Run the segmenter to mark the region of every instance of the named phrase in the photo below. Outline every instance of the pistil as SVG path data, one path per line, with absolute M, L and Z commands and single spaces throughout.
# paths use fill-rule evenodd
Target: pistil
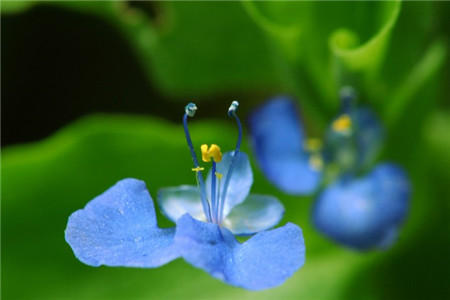
M 211 214 L 212 222 L 218 224 L 218 199 L 216 196 L 216 177 L 218 173 L 216 171 L 217 167 L 216 163 L 221 162 L 222 160 L 222 154 L 219 146 L 213 144 L 209 147 L 205 144 L 201 145 L 202 159 L 205 162 L 212 162 L 211 179 Z
M 217 223 L 218 221 L 218 214 L 217 208 L 218 206 L 216 202 L 216 175 L 215 177 L 216 169 L 216 163 L 213 158 L 212 161 L 211 180 L 211 204 L 213 213 L 212 216 L 212 221 L 213 223 Z

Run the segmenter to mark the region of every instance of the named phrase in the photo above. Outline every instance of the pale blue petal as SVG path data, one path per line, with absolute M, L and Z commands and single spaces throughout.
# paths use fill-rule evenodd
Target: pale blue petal
M 272 196 L 250 194 L 244 202 L 234 207 L 228 216 L 223 221 L 222 225 L 230 230 L 234 235 L 249 235 L 272 228 L 280 222 L 284 214 L 284 207 L 278 199 Z
M 374 247 L 385 247 L 396 239 L 395 231 L 405 219 L 409 204 L 410 190 L 409 182 L 403 171 L 397 166 L 390 164 L 380 164 L 369 174 L 362 178 L 345 177 L 339 179 L 324 190 L 319 196 L 313 210 L 313 218 L 315 226 L 326 235 L 338 242 L 351 247 L 362 250 Z
M 251 290 L 259 290 L 274 287 L 281 284 L 304 264 L 305 256 L 305 247 L 301 229 L 296 225 L 289 223 L 282 227 L 270 231 L 260 232 L 242 244 L 237 241 L 230 231 L 215 224 L 200 222 L 187 215 L 178 219 L 175 241 L 184 259 L 193 265 L 206 271 L 212 276 L 232 285 L 239 286 Z
M 175 222 L 183 215 L 187 213 L 191 215 L 194 218 L 199 220 L 206 221 L 206 217 L 204 213 L 201 201 L 199 188 L 195 186 L 183 185 L 184 186 L 161 188 L 158 192 L 158 203 L 161 210 L 166 217 Z
M 70 216 L 65 233 L 66 240 L 72 248 L 77 258 L 84 263 L 93 266 L 105 265 L 110 266 L 145 267 L 158 267 L 180 256 L 173 242 L 175 228 L 159 229 L 157 224 L 153 202 L 147 190 L 144 182 L 134 179 L 125 179 L 120 181 L 101 195 L 91 201 L 82 209 L 75 212 Z
M 228 188 L 224 206 L 223 217 L 227 216 L 231 209 L 245 200 L 249 193 L 251 186 L 253 183 L 253 174 L 247 154 L 241 151 L 235 163 Z M 230 164 L 234 154 L 234 150 L 223 154 L 222 162 L 217 163 L 217 167 L 216 172 L 223 175 L 220 185 L 222 192 Z M 208 174 L 206 181 L 206 188 L 208 199 L 211 199 L 211 170 Z M 216 181 L 216 186 L 218 186 L 218 181 Z
M 313 170 L 309 163 L 309 159 L 310 155 L 304 149 L 304 132 L 298 114 L 297 108 L 291 99 L 281 96 L 273 99 L 252 113 L 249 120 L 250 132 L 251 140 L 257 160 L 268 180 L 285 192 L 291 194 L 308 194 L 313 192 L 319 184 L 321 177 L 320 172 Z

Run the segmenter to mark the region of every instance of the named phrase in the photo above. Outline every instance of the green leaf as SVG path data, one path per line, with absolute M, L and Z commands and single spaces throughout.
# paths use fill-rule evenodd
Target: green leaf
M 398 86 L 396 90 L 392 92 L 389 104 L 385 106 L 385 118 L 391 127 L 392 125 L 400 119 L 401 115 L 406 109 L 406 107 L 414 104 L 412 100 L 416 99 L 416 101 L 427 101 L 424 99 L 419 99 L 418 97 L 414 97 L 424 86 L 437 73 L 444 63 L 446 55 L 446 46 L 444 40 L 437 40 L 428 48 L 421 59 L 416 64 L 402 83 Z
M 272 1 L 268 1 L 264 2 L 260 1 L 242 1 L 242 3 L 253 20 L 273 37 L 282 47 L 291 61 L 298 60 L 301 56 L 302 48 L 298 46 L 298 40 L 302 38 L 306 32 L 307 23 L 309 22 L 308 14 L 310 10 L 311 4 L 307 2 L 290 3 L 285 1 L 280 1 L 276 2 Z
M 450 180 L 450 155 L 449 157 L 450 149 L 450 116 L 449 112 L 439 111 L 431 115 L 427 121 L 424 127 L 425 140 L 429 146 L 431 152 L 433 164 L 439 171 L 442 176 L 448 180 Z
M 395 24 L 399 14 L 401 6 L 401 1 L 395 1 L 393 2 L 384 2 L 372 12 L 376 18 L 375 23 L 380 24 L 379 30 L 367 41 L 360 43 L 358 34 L 350 29 L 338 29 L 333 32 L 329 39 L 329 44 L 332 52 L 336 60 L 337 65 L 344 69 L 336 71 L 344 74 L 342 76 L 346 73 L 356 73 L 362 76 L 366 76 L 367 84 L 376 76 L 378 70 L 382 63 L 391 32 Z M 340 84 L 346 84 L 345 81 Z
M 13 14 L 22 12 L 27 10 L 36 4 L 35 1 L 1 1 L 0 6 L 1 4 L 1 13 L 4 14 Z
M 327 107 L 336 108 L 337 89 L 342 85 L 351 84 L 367 88 L 374 79 L 382 63 L 391 32 L 395 24 L 400 11 L 401 3 L 397 1 L 393 2 L 319 2 L 267 2 L 247 1 L 243 4 L 252 18 L 282 47 L 289 62 L 297 69 L 297 73 L 307 73 L 310 82 L 315 86 L 319 96 L 315 101 L 325 101 L 322 105 L 323 111 Z

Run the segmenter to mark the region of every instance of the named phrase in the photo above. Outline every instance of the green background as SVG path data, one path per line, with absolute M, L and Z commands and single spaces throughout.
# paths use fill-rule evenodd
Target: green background
M 384 2 L 143 2 L 2 2 L 2 145 L 1 163 L 2 296 L 6 299 L 404 299 L 443 299 L 450 296 L 450 226 L 449 219 L 450 141 L 448 35 L 448 3 Z M 298 98 L 309 137 L 321 137 L 327 124 L 338 111 L 338 88 L 348 84 L 354 85 L 360 96 L 360 103 L 373 106 L 388 130 L 388 138 L 379 161 L 394 161 L 406 169 L 412 181 L 413 191 L 409 216 L 401 231 L 401 239 L 389 250 L 359 253 L 334 244 L 315 231 L 310 222 L 310 211 L 314 198 L 287 196 L 268 183 L 250 155 L 255 176 L 252 192 L 276 195 L 286 206 L 286 214 L 281 223 L 294 222 L 303 229 L 307 248 L 305 266 L 280 287 L 260 292 L 252 292 L 226 285 L 179 259 L 158 269 L 92 268 L 79 263 L 64 240 L 64 231 L 69 215 L 122 178 L 133 177 L 144 180 L 152 196 L 162 187 L 194 183 L 191 162 L 181 125 L 184 104 L 195 99 L 199 114 L 190 122 L 194 145 L 216 143 L 225 151 L 233 149 L 237 136 L 236 124 L 225 115 L 230 102 L 237 98 L 241 104 L 239 115 L 244 121 L 252 109 L 271 96 L 286 93 Z M 158 222 L 163 228 L 173 225 L 159 213 Z M 248 143 L 244 141 L 243 150 L 251 154 Z M 77 57 L 81 43 L 85 54 Z

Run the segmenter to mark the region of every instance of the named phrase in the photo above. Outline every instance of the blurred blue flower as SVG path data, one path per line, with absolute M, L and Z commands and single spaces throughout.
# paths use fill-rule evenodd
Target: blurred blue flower
M 66 240 L 72 248 L 77 258 L 84 263 L 93 266 L 105 265 L 109 266 L 158 267 L 180 256 L 193 265 L 230 284 L 252 290 L 266 289 L 281 284 L 304 264 L 305 256 L 305 246 L 301 229 L 296 225 L 289 223 L 282 227 L 269 231 L 263 231 L 276 225 L 282 218 L 284 211 L 282 204 L 275 198 L 270 196 L 249 194 L 253 176 L 247 155 L 240 152 L 242 133 L 241 123 L 236 113 L 238 103 L 234 101 L 229 110 L 229 115 L 235 119 L 239 127 L 239 136 L 236 149 L 223 155 L 217 145 L 202 145 L 202 160 L 211 163 L 212 167 L 205 182 L 194 150 L 187 125 L 187 118 L 194 115 L 196 108 L 192 103 L 187 106 L 183 121 L 187 141 L 192 155 L 197 182 L 197 186 L 182 186 L 161 189 L 158 194 L 158 200 L 164 214 L 177 224 L 176 228 L 158 228 L 152 200 L 143 182 L 135 179 L 124 179 L 87 204 L 85 208 L 77 211 L 70 216 L 66 231 Z M 242 244 L 233 236 L 256 234 Z
M 406 174 L 398 166 L 388 163 L 373 166 L 383 142 L 384 131 L 379 121 L 369 108 L 353 107 L 354 91 L 346 87 L 341 93 L 342 101 L 342 110 L 339 116 L 333 120 L 326 133 L 324 142 L 317 139 L 306 139 L 297 108 L 292 100 L 284 96 L 276 97 L 255 111 L 250 117 L 251 140 L 257 160 L 268 179 L 277 187 L 287 193 L 297 195 L 305 195 L 320 191 L 313 210 L 313 223 L 319 231 L 337 242 L 356 249 L 363 250 L 375 247 L 386 248 L 396 241 L 398 228 L 405 219 L 409 203 L 410 187 Z

